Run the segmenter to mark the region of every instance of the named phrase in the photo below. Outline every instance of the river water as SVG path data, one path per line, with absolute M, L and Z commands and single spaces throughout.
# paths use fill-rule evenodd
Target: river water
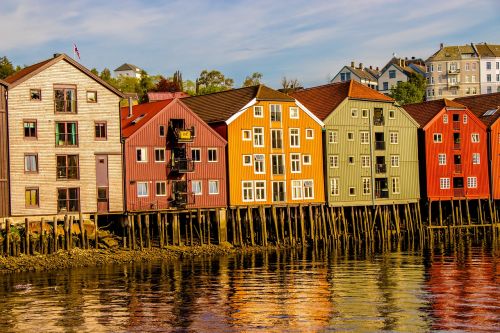
M 160 262 L 108 266 L 99 268 L 67 270 L 47 273 L 25 273 L 0 276 L 0 332 L 253 332 L 313 332 L 336 331 L 364 332 L 385 331 L 407 332 L 456 331 L 500 331 L 500 252 L 498 247 L 483 244 L 475 245 L 466 242 L 451 246 L 422 250 L 403 250 L 377 251 L 362 249 L 340 250 L 320 248 L 306 250 L 287 250 L 212 258 L 184 259 L 174 263 Z

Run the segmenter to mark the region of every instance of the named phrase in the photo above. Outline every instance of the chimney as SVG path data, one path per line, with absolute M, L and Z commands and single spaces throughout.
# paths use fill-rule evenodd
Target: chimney
M 363 63 L 359 63 L 359 69 L 363 69 Z
M 369 67 L 371 71 L 373 69 L 371 65 Z
M 353 61 L 351 61 L 351 68 L 354 68 L 355 66 L 355 62 Z
M 54 53 L 53 56 L 53 58 L 56 58 L 60 56 L 62 54 L 58 53 Z
M 411 59 L 414 60 L 415 60 L 415 56 L 412 56 Z
M 379 67 L 377 65 L 376 70 L 379 71 Z
M 443 49 L 443 45 L 444 47 L 443 43 L 440 43 L 440 49 Z
M 133 114 L 132 97 L 128 97 L 128 118 L 130 118 L 134 115 Z

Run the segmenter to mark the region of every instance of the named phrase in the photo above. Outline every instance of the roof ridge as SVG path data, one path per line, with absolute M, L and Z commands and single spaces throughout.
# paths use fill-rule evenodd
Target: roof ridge
M 322 88 L 330 86 L 337 85 L 345 84 L 349 81 L 345 81 L 341 82 L 332 82 L 317 86 L 309 87 L 310 88 L 305 88 L 292 92 L 294 93 L 298 93 L 309 90 L 313 89 Z
M 185 98 L 190 99 L 200 97 L 208 96 L 213 95 L 230 92 L 231 91 L 237 91 L 252 88 L 254 88 L 258 85 L 252 85 L 254 86 L 249 86 L 237 88 L 233 88 L 225 90 L 214 92 L 208 94 L 198 95 L 187 97 Z

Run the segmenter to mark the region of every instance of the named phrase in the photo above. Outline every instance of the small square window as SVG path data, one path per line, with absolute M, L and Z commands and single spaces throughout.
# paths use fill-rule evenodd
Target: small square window
M 166 196 L 166 182 L 162 181 L 160 182 L 156 182 L 156 196 Z
M 350 165 L 354 165 L 354 156 L 349 156 L 348 158 L 348 162 Z
M 311 163 L 311 155 L 303 155 L 303 164 L 306 165 L 310 165 Z
M 263 116 L 263 106 L 254 106 L 254 117 L 258 118 L 262 118 Z
M 354 133 L 352 132 L 348 132 L 347 135 L 347 140 L 349 141 L 353 141 L 354 139 Z
M 242 130 L 242 140 L 245 141 L 251 141 L 252 134 L 251 130 Z
M 395 110 L 389 110 L 389 119 L 395 119 Z
M 290 107 L 289 110 L 290 114 L 290 118 L 293 119 L 298 119 L 299 117 L 299 108 L 297 107 Z
M 165 162 L 166 158 L 165 157 L 165 149 L 163 148 L 155 148 L 155 162 Z
M 251 155 L 243 155 L 243 165 L 246 166 L 252 166 L 252 160 Z
M 314 137 L 314 130 L 312 129 L 306 129 L 306 139 L 313 139 Z
M 86 96 L 88 104 L 89 103 L 97 103 L 97 91 L 87 91 Z
M 440 133 L 434 133 L 433 136 L 433 141 L 436 143 L 441 143 L 442 141 L 442 134 Z
M 353 108 L 352 110 L 351 108 L 351 115 L 353 118 L 357 118 L 358 116 L 358 109 Z
M 369 109 L 362 109 L 362 118 L 368 118 L 369 113 L 368 110 Z
M 30 99 L 33 101 L 41 101 L 41 89 L 30 89 Z
M 149 193 L 148 182 L 137 182 L 137 196 L 140 197 L 148 197 L 149 195 Z
M 355 196 L 355 187 L 349 187 L 349 195 L 351 196 Z
M 139 162 L 147 162 L 147 148 L 137 148 L 136 151 L 136 161 Z
M 208 162 L 217 162 L 218 160 L 217 148 L 209 148 L 208 151 Z

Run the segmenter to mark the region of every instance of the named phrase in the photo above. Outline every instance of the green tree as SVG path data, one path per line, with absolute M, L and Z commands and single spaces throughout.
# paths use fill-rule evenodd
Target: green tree
M 200 74 L 196 81 L 196 95 L 202 95 L 232 89 L 234 82 L 234 80 L 230 78 L 226 78 L 220 71 L 214 70 L 209 71 L 204 69 Z
M 0 79 L 3 79 L 9 76 L 14 73 L 16 71 L 11 63 L 6 56 L 2 56 L 4 57 L 0 57 Z
M 184 91 L 182 76 L 182 73 L 178 70 L 174 73 L 172 82 L 177 86 L 179 90 L 176 91 Z
M 263 77 L 262 73 L 256 72 L 254 72 L 251 76 L 247 76 L 244 81 L 242 87 L 245 87 L 257 85 L 261 84 L 262 77 Z
M 90 71 L 94 74 L 98 76 L 99 76 L 99 73 L 97 69 L 96 68 L 92 68 Z
M 192 96 L 196 95 L 196 84 L 194 81 L 190 80 L 187 80 L 183 82 L 183 91 L 187 93 Z
M 426 89 L 426 83 L 425 79 L 422 75 L 416 74 L 410 74 L 408 82 L 400 82 L 395 86 L 391 87 L 389 95 L 397 101 L 401 105 L 424 102 L 424 100 Z
M 108 68 L 104 68 L 99 75 L 101 79 L 109 83 L 111 83 L 112 79 L 110 70 Z

